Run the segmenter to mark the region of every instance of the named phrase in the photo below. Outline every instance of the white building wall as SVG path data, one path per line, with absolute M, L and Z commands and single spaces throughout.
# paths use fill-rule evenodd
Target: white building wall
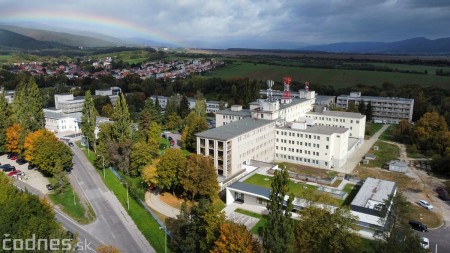
M 353 118 L 342 116 L 336 116 L 326 115 L 314 113 L 306 113 L 306 117 L 314 119 L 317 125 L 331 126 L 338 127 L 348 128 L 350 131 L 350 137 L 364 139 L 366 121 L 366 117 L 364 116 L 361 118 Z

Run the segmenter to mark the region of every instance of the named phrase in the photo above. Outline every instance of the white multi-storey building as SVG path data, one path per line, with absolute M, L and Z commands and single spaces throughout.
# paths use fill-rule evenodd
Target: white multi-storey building
M 215 101 L 205 101 L 206 107 L 206 113 L 215 113 L 219 111 L 220 110 L 221 104 L 225 107 L 229 107 L 227 102 Z M 160 96 L 151 96 L 150 99 L 155 103 L 156 103 L 156 99 L 158 99 L 159 105 L 163 110 L 166 108 L 168 103 L 171 98 L 170 97 Z M 190 110 L 191 109 L 195 108 L 196 100 L 193 98 L 189 97 L 188 100 Z M 178 93 L 176 98 L 179 104 L 180 100 L 181 102 L 181 97 Z
M 68 113 L 81 112 L 83 107 L 84 101 L 84 96 L 81 96 L 75 97 L 71 94 L 67 93 L 68 94 L 55 94 L 54 96 L 56 109 L 58 109 L 62 111 L 62 113 Z
M 269 94 L 267 99 L 250 103 L 249 109 L 242 109 L 242 106 L 233 106 L 229 109 L 221 110 L 216 113 L 216 128 L 197 134 L 197 153 L 212 156 L 216 159 L 215 165 L 221 175 L 228 178 L 241 170 L 244 161 L 251 159 L 267 162 L 279 161 L 301 164 L 326 169 L 336 169 L 341 168 L 346 164 L 348 156 L 363 142 L 365 129 L 365 116 L 358 113 L 334 112 L 323 111 L 319 113 L 312 112 L 315 101 L 315 91 L 301 90 L 298 98 L 293 98 L 288 94 L 280 100 L 276 100 Z M 228 141 L 243 134 L 249 135 L 249 141 L 239 146 L 233 144 L 230 153 L 234 153 L 233 148 L 239 154 L 239 158 L 225 164 L 226 173 L 223 172 L 223 163 L 219 163 L 215 155 L 223 149 L 215 145 L 205 146 L 208 141 L 212 143 Z M 262 145 L 257 141 L 258 135 L 251 136 L 255 129 L 259 129 L 261 122 L 273 126 L 264 128 L 266 138 L 274 138 L 269 140 L 264 140 L 266 144 L 272 142 L 273 156 L 264 155 L 262 159 L 255 155 L 255 146 Z M 228 136 L 224 139 L 223 134 L 230 132 L 234 133 Z
M 197 153 L 212 157 L 214 161 L 214 165 L 217 169 L 218 175 L 226 178 L 235 175 L 243 170 L 242 164 L 252 159 L 263 161 L 273 161 L 275 152 L 274 148 L 275 144 L 275 121 L 246 118 L 241 120 L 228 124 L 218 128 L 214 128 L 197 134 Z
M 410 122 L 412 121 L 414 103 L 414 99 L 391 97 L 363 96 L 362 97 L 361 92 L 351 92 L 350 95 L 342 95 L 337 97 L 336 106 L 344 109 L 348 109 L 349 105 L 353 103 L 357 107 L 362 101 L 367 105 L 370 101 L 372 108 L 372 113 L 374 122 L 385 123 L 392 123 L 396 124 L 404 119 Z

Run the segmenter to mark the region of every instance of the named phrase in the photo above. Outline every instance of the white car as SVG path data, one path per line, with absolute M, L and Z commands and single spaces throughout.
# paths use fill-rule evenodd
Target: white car
M 434 208 L 433 207 L 428 201 L 423 200 L 419 200 L 418 204 L 419 202 L 419 206 L 420 205 L 425 208 L 430 210 Z
M 425 237 L 421 237 L 420 241 L 421 245 L 424 249 L 429 249 L 429 239 Z

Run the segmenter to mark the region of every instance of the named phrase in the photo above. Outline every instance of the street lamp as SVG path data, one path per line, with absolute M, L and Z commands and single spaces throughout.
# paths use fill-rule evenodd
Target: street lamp
M 126 184 L 127 191 L 126 195 L 127 193 L 126 197 L 127 195 L 127 208 L 129 211 L 129 198 L 128 187 L 128 183 L 126 182 L 122 182 L 122 184 Z
M 104 156 L 103 155 L 99 156 L 101 155 L 97 155 L 97 157 L 102 157 L 103 172 L 104 180 L 105 178 L 105 171 L 104 160 Z
M 165 226 L 163 227 L 159 227 L 159 229 L 163 229 L 164 230 L 165 238 L 165 251 L 163 252 L 167 253 L 167 231 Z

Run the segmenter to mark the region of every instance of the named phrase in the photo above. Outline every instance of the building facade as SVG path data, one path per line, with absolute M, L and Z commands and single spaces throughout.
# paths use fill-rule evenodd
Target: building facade
M 351 104 L 357 107 L 360 103 L 364 102 L 367 105 L 370 101 L 372 108 L 372 117 L 374 122 L 379 123 L 389 123 L 398 124 L 402 120 L 408 120 L 410 123 L 412 120 L 414 103 L 414 99 L 391 97 L 363 96 L 362 97 L 361 92 L 351 92 L 350 95 L 342 95 L 337 97 L 336 106 L 343 109 L 348 109 Z

